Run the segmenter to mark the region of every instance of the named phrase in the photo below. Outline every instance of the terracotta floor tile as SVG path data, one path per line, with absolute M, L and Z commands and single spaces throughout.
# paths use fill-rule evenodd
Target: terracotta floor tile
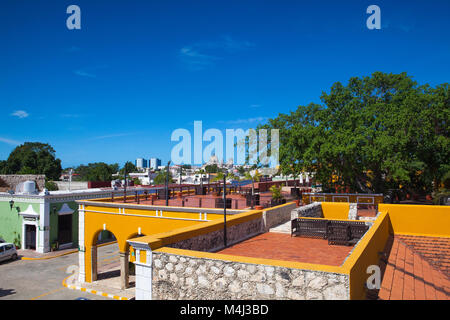
M 337 266 L 341 265 L 354 246 L 348 246 L 328 245 L 328 240 L 300 237 L 292 237 L 287 234 L 269 232 L 257 236 L 229 247 L 218 252 L 218 253 L 252 257 L 301 262 L 308 263 L 330 265 Z

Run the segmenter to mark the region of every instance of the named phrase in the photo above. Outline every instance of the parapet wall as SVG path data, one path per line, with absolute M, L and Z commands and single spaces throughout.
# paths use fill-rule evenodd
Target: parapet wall
M 322 207 L 320 202 L 316 202 L 309 204 L 295 209 L 291 211 L 291 220 L 294 219 L 301 217 L 319 218 L 323 218 L 323 214 Z
M 279 224 L 290 221 L 290 214 L 293 208 L 295 208 L 295 203 L 288 203 L 288 204 L 277 206 L 263 211 L 262 215 L 259 216 L 254 219 L 230 226 L 227 226 L 227 245 L 231 245 L 247 239 L 263 232 L 267 232 L 271 228 Z M 223 228 L 206 233 L 200 234 L 196 236 L 167 245 L 168 247 L 208 252 L 213 252 L 224 248 L 224 232 Z
M 193 250 L 197 251 L 212 252 L 224 248 L 224 228 L 204 234 L 201 234 L 197 236 L 170 244 L 168 247 Z M 262 219 L 254 219 L 242 223 L 227 227 L 227 245 L 231 245 L 261 233 L 262 228 L 263 226 Z
M 263 211 L 264 232 L 268 232 L 270 228 L 272 228 L 283 223 L 287 222 L 291 220 L 291 211 L 296 208 L 295 203 L 289 203 L 282 205 L 271 208 Z
M 171 254 L 163 252 L 153 252 L 153 275 L 152 298 L 158 300 L 170 300 L 185 299 L 192 300 L 223 299 L 258 300 L 268 299 L 317 300 L 346 300 L 350 299 L 349 288 L 349 275 L 342 274 L 257 264 L 203 258 Z
M 1 189 L 5 189 L 5 192 L 9 190 L 15 190 L 16 186 L 21 183 L 27 181 L 33 181 L 36 183 L 36 187 L 37 191 L 41 191 L 44 189 L 45 185 L 45 175 L 25 175 L 14 174 L 10 175 L 0 175 L 0 187 Z

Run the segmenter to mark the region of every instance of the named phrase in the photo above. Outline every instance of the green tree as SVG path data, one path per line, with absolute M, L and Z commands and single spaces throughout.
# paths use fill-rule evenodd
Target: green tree
M 130 163 L 129 161 L 125 163 L 124 167 L 120 170 L 120 174 L 123 175 L 124 175 L 126 169 L 127 174 L 138 171 L 137 167 L 131 162 Z
M 49 191 L 55 191 L 59 190 L 58 186 L 55 182 L 51 181 L 46 181 L 45 184 L 45 188 Z
M 419 193 L 429 192 L 439 187 L 445 173 L 449 171 L 450 148 L 448 123 L 450 106 L 449 100 L 448 83 L 432 88 L 428 85 L 418 85 L 407 73 L 395 74 L 376 72 L 369 77 L 351 78 L 346 86 L 338 82 L 333 85 L 328 93 L 323 93 L 321 97 L 323 105 L 313 104 L 298 107 L 296 111 L 276 117 L 260 128 L 276 128 L 280 130 L 280 168 L 283 173 L 293 173 L 297 175 L 302 171 L 314 172 L 316 180 L 321 182 L 325 191 L 333 191 L 335 185 L 350 187 L 352 191 L 363 192 L 383 192 L 391 188 L 402 188 Z
M 118 164 L 114 164 L 110 165 L 103 162 L 99 162 L 95 163 L 90 163 L 86 166 L 87 165 L 81 165 L 74 169 L 74 173 L 79 174 L 73 178 L 74 181 L 100 181 L 107 182 L 113 179 L 112 175 L 118 171 Z
M 255 170 L 247 171 L 245 174 L 245 179 L 251 180 L 252 182 L 252 195 L 254 195 L 254 182 L 259 182 L 262 176 L 258 171 L 257 169 L 253 169 Z
M 217 165 L 216 164 L 213 164 L 205 166 L 205 169 L 206 173 L 218 173 L 219 171 L 219 169 Z
M 50 180 L 59 180 L 62 171 L 61 160 L 56 158 L 54 149 L 50 145 L 37 142 L 34 143 L 30 142 L 25 142 L 25 143 L 15 148 L 10 154 L 7 160 L 1 166 L 4 174 L 45 174 L 46 178 Z
M 158 185 L 160 185 L 165 184 L 167 172 L 166 170 L 161 170 L 154 179 L 154 180 L 153 184 Z M 169 184 L 171 183 L 173 178 L 171 173 L 169 170 Z

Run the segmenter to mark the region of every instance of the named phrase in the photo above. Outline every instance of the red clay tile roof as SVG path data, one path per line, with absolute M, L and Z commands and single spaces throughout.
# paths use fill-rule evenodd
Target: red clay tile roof
M 445 273 L 446 268 L 442 269 L 433 264 L 433 261 L 442 261 L 442 258 L 437 258 L 440 254 L 446 262 L 449 258 L 448 251 L 450 242 L 444 241 L 440 238 L 403 236 L 391 237 L 386 245 L 385 252 L 387 259 L 387 264 L 381 268 L 385 268 L 380 291 L 377 297 L 382 300 L 450 300 L 450 281 L 448 277 Z M 436 251 L 433 244 L 437 244 L 444 249 Z

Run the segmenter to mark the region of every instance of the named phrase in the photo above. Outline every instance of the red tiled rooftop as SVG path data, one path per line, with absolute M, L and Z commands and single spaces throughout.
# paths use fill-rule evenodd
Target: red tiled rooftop
M 429 237 L 400 236 L 390 237 L 385 249 L 385 256 L 388 257 L 386 265 L 381 267 L 385 268 L 380 291 L 377 297 L 382 300 L 450 300 L 450 281 L 448 275 L 448 263 L 450 256 L 449 252 L 450 248 L 450 239 Z
M 290 261 L 306 263 L 319 264 L 334 266 L 340 266 L 353 248 L 353 246 L 328 245 L 328 240 L 299 237 L 292 237 L 288 234 L 269 232 L 254 237 L 229 247 L 218 252 L 219 253 L 240 256 Z
M 184 201 L 184 207 L 191 207 L 215 208 L 215 203 L 216 199 L 223 199 L 223 195 L 217 196 L 212 193 L 205 195 L 183 195 L 183 197 L 176 196 L 170 198 L 168 202 L 169 206 L 183 207 L 182 199 Z M 227 198 L 232 200 L 232 209 L 243 209 L 248 208 L 246 203 L 246 199 L 243 195 L 234 193 L 232 194 L 227 194 Z M 146 201 L 142 195 L 138 204 L 149 205 L 165 206 L 166 203 L 165 199 L 156 199 L 152 201 L 150 195 Z M 263 204 L 270 202 L 272 198 L 271 192 L 261 192 L 260 195 L 260 203 Z M 137 203 L 133 197 L 133 199 L 129 198 L 126 202 L 130 204 L 135 204 Z M 283 197 L 289 199 L 291 195 L 288 193 L 282 193 Z

